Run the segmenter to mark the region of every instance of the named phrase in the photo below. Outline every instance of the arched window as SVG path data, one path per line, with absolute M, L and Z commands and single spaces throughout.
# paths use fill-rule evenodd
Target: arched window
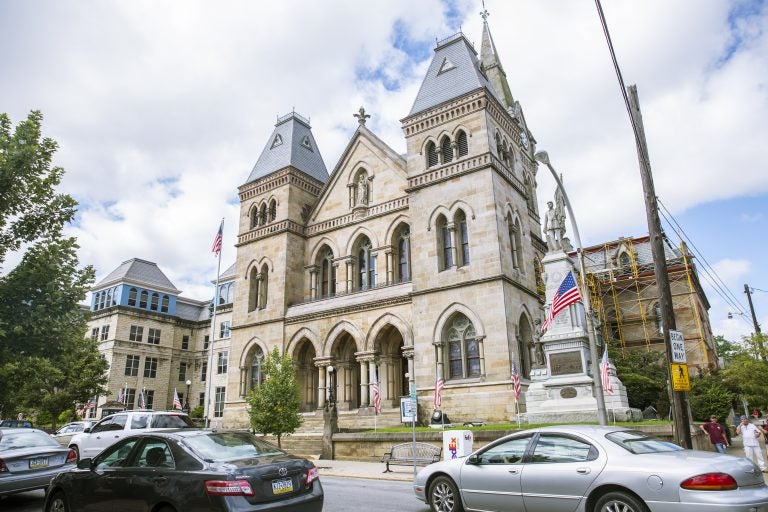
M 463 131 L 458 131 L 456 138 L 457 142 L 458 156 L 460 157 L 468 155 L 468 141 L 466 133 Z
M 258 208 L 254 206 L 251 210 L 249 215 L 250 221 L 250 228 L 252 229 L 258 226 Z
M 409 281 L 411 279 L 410 274 L 410 235 L 408 227 L 403 227 L 396 236 L 396 275 L 395 277 L 396 281 L 401 282 Z
M 161 306 L 161 312 L 166 313 L 169 311 L 169 298 L 167 295 L 163 295 Z
M 130 288 L 129 292 L 128 303 L 127 301 L 128 306 L 132 306 L 135 307 L 136 305 L 138 292 L 136 288 Z
M 502 147 L 501 158 L 502 162 L 508 167 L 509 167 L 509 156 L 507 142 L 505 138 L 502 143 Z
M 258 305 L 259 309 L 263 309 L 266 307 L 268 298 L 268 278 L 269 270 L 266 262 L 261 269 L 261 276 L 259 288 L 259 301 Z
M 446 217 L 441 214 L 437 219 L 436 225 L 438 238 L 439 258 L 439 270 L 445 270 L 453 266 L 453 251 L 454 253 L 452 230 L 449 226 Z
M 275 221 L 276 217 L 276 200 L 272 199 L 269 206 L 269 222 L 271 222 Z
M 98 292 L 96 295 L 96 309 L 103 309 L 104 307 L 104 301 L 105 299 L 104 292 Z
M 497 155 L 500 160 L 503 160 L 503 151 L 501 139 L 500 135 L 497 130 L 495 135 L 495 139 Z
M 619 256 L 619 261 L 620 267 L 623 272 L 631 272 L 631 259 L 628 253 L 622 252 Z
M 363 238 L 359 244 L 357 254 L 358 276 L 358 289 L 363 290 L 375 287 L 375 259 L 372 252 L 372 246 L 370 242 L 367 238 Z
M 447 347 L 448 373 L 448 378 L 455 379 L 459 378 L 476 377 L 481 376 L 481 358 L 480 341 L 477 337 L 475 328 L 471 321 L 464 315 L 459 313 L 454 316 L 448 324 L 444 333 L 444 343 Z
M 469 243 L 469 239 L 466 218 L 466 216 L 463 211 L 459 210 L 456 215 L 455 220 L 455 224 L 457 231 L 457 239 L 460 244 L 460 249 L 457 254 L 458 256 L 457 266 L 464 266 L 470 264 Z
M 113 306 L 117 305 L 118 295 L 118 287 L 115 287 L 113 290 L 112 297 L 111 306 Z
M 438 158 L 435 143 L 430 141 L 427 145 L 426 148 L 427 167 L 429 168 L 438 165 Z
M 265 225 L 267 222 L 267 208 L 266 203 L 262 203 L 259 210 L 259 225 Z
M 333 252 L 327 248 L 323 255 L 320 263 L 321 293 L 321 297 L 327 297 L 335 295 L 336 280 L 335 269 L 333 262 L 334 257 Z
M 257 346 L 254 351 L 254 356 L 250 368 L 249 389 L 254 390 L 263 383 L 266 377 L 264 373 L 264 354 L 261 348 Z
M 148 299 L 149 295 L 147 291 L 146 290 L 142 290 L 140 296 L 139 304 L 139 308 L 144 309 L 148 308 L 147 307 Z
M 251 270 L 248 277 L 249 283 L 248 306 L 248 312 L 256 310 L 258 306 L 259 289 L 260 281 L 260 277 L 258 271 L 258 269 L 254 266 Z
M 534 212 L 535 210 L 535 204 L 533 187 L 530 178 L 526 173 L 524 180 L 525 184 L 524 183 L 526 194 L 527 195 L 526 200 L 529 211 Z
M 153 292 L 151 296 L 151 300 L 150 309 L 153 311 L 157 311 L 159 307 L 159 294 L 155 292 Z
M 113 289 L 109 289 L 106 293 L 107 293 L 106 300 L 106 307 L 111 307 L 113 304 Z
M 653 315 L 655 322 L 656 329 L 658 333 L 663 333 L 663 318 L 661 308 L 659 302 L 655 302 L 652 309 L 653 311 Z
M 442 157 L 443 163 L 447 163 L 453 161 L 453 150 L 451 141 L 449 137 L 445 136 L 441 142 L 441 147 Z

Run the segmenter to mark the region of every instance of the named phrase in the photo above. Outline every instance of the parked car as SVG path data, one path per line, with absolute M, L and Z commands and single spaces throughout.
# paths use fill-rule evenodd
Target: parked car
M 75 450 L 78 458 L 93 457 L 112 444 L 129 435 L 139 432 L 165 429 L 196 428 L 192 421 L 186 413 L 171 411 L 133 410 L 107 416 L 91 427 L 84 429 L 82 433 L 77 434 L 70 440 L 69 447 Z
M 422 469 L 413 482 L 417 498 L 427 503 L 433 512 L 455 512 L 476 510 L 547 512 L 575 511 L 586 512 L 722 511 L 737 512 L 768 510 L 768 489 L 759 468 L 750 460 L 717 453 L 683 449 L 673 443 L 653 438 L 642 432 L 616 427 L 577 425 L 534 429 L 510 435 L 490 443 L 466 457 L 439 462 Z
M 51 479 L 58 474 L 71 469 L 75 467 L 76 456 L 73 450 L 63 447 L 48 434 L 38 429 L 18 428 L 0 428 L 0 497 L 15 493 L 44 488 L 48 486 Z
M 85 420 L 81 421 L 75 421 L 67 424 L 58 429 L 55 433 L 51 434 L 62 446 L 68 446 L 72 438 L 78 433 L 83 432 L 85 428 L 91 428 L 95 423 L 95 421 L 89 420 Z
M 21 420 L 8 419 L 0 421 L 0 428 L 33 428 L 32 422 L 28 420 Z
M 292 455 L 247 432 L 224 432 L 185 429 L 176 431 L 148 432 L 126 437 L 93 458 L 83 458 L 77 464 L 77 468 L 54 479 L 46 494 L 44 508 L 46 512 L 78 512 L 88 510 L 110 510 L 120 503 L 120 510 L 143 511 L 182 512 L 195 510 L 247 512 L 251 511 L 318 512 L 322 510 L 324 496 L 317 468 L 308 460 Z

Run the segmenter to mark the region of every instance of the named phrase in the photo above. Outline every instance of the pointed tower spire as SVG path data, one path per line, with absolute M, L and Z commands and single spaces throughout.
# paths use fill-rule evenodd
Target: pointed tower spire
M 485 7 L 480 14 L 483 19 L 483 29 L 481 51 L 480 59 L 485 73 L 498 96 L 501 97 L 506 104 L 507 109 L 514 108 L 515 102 L 508 84 L 505 72 L 498 57 L 498 54 L 489 29 L 488 20 L 489 14 Z

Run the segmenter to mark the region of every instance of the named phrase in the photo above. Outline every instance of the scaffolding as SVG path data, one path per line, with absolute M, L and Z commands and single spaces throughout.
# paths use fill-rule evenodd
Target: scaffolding
M 641 349 L 665 353 L 661 316 L 650 241 L 648 237 L 636 238 L 625 238 L 584 249 L 586 280 L 593 307 L 598 319 L 601 333 L 604 340 L 618 347 L 623 356 L 628 349 Z M 668 244 L 665 249 L 677 331 L 682 331 L 686 342 L 688 364 L 701 372 L 716 367 L 716 362 L 713 341 L 707 314 L 708 304 L 685 244 L 681 243 L 679 250 Z

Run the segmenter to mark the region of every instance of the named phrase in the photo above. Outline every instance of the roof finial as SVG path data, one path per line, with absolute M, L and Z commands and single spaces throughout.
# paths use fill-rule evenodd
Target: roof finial
M 487 22 L 487 19 L 490 14 L 489 13 L 485 7 L 484 0 L 482 0 L 482 3 L 483 11 L 480 12 L 480 16 L 483 18 L 484 22 Z
M 359 113 L 355 114 L 352 116 L 358 118 L 358 121 L 360 125 L 365 125 L 366 121 L 366 119 L 372 117 L 364 112 L 366 111 L 362 105 L 359 110 Z

